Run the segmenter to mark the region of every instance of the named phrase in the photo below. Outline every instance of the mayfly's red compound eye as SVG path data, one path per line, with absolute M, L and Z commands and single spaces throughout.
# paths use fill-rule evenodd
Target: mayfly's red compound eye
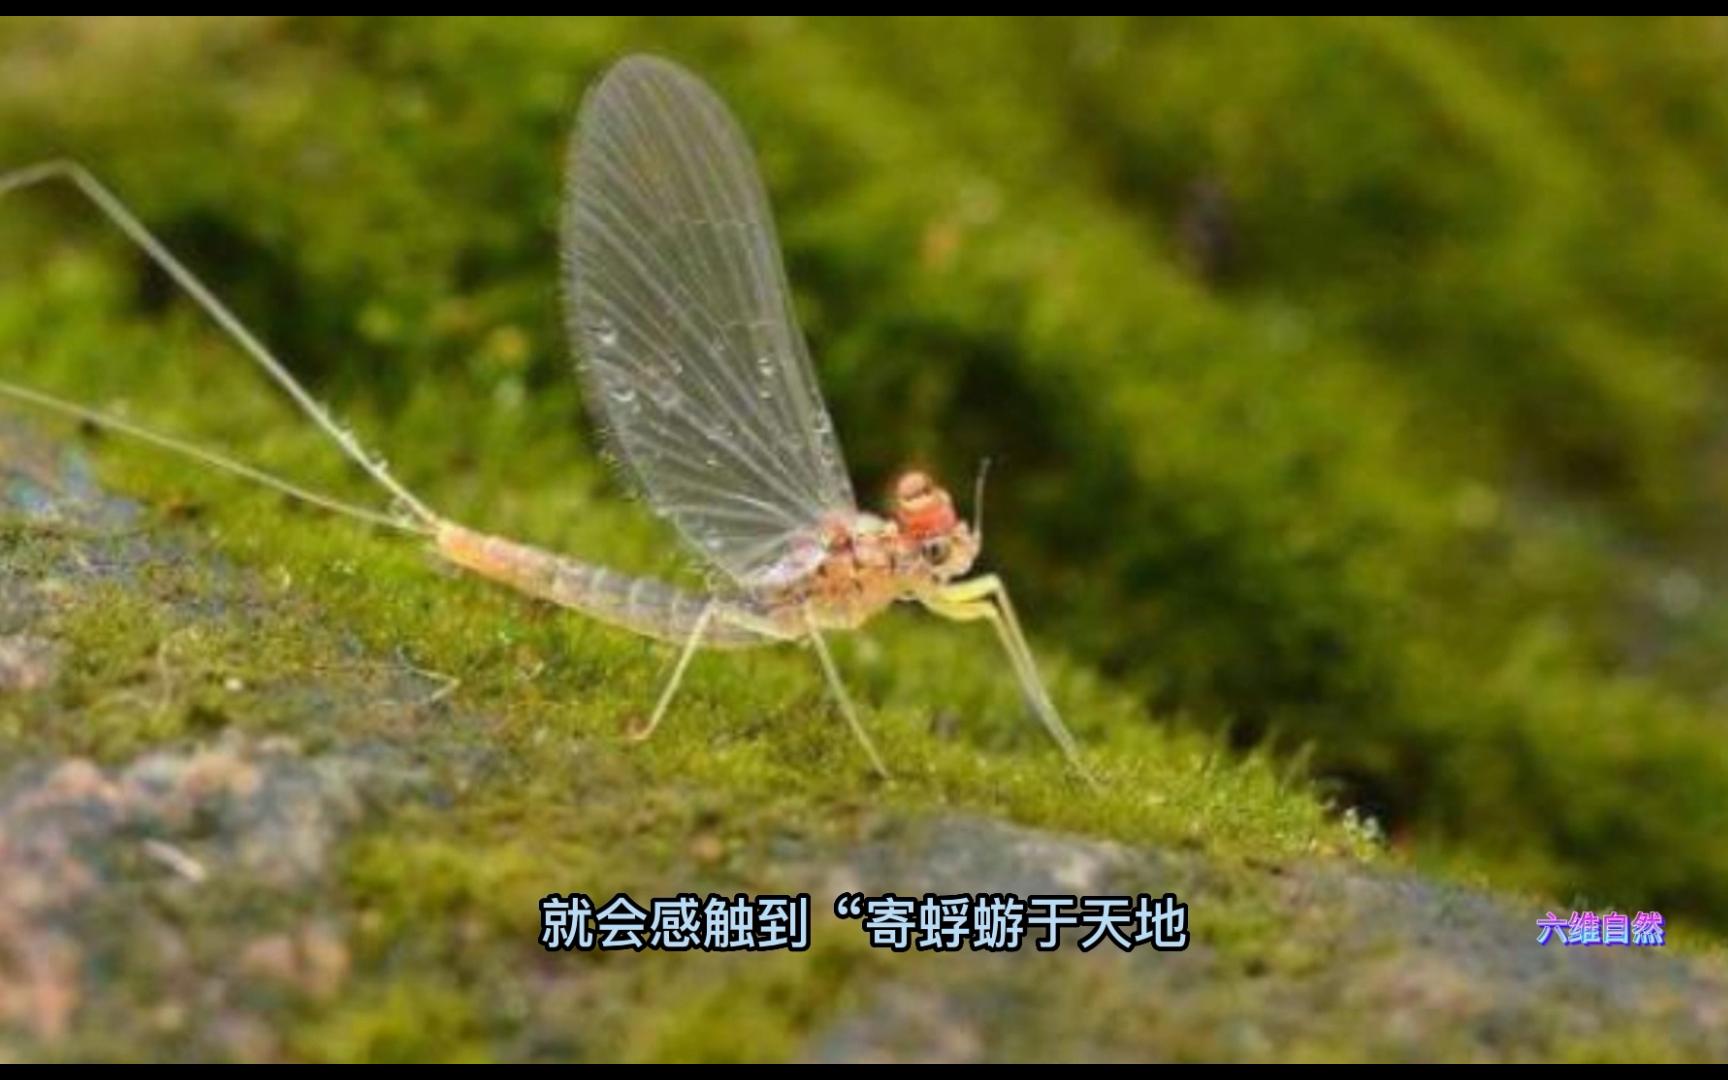
M 927 474 L 913 470 L 902 475 L 896 483 L 896 499 L 901 503 L 926 497 L 932 492 L 935 486 Z
M 956 527 L 957 519 L 951 499 L 946 491 L 933 483 L 927 474 L 914 470 L 903 475 L 896 484 L 895 518 L 903 535 L 914 540 L 947 535 Z

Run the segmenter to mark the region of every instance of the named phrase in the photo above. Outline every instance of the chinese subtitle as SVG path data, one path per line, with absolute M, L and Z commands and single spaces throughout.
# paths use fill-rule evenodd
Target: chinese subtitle
M 709 896 L 703 898 L 691 893 L 652 899 L 646 909 L 622 892 L 597 907 L 587 893 L 551 894 L 540 900 L 541 924 L 540 942 L 548 951 L 635 950 L 724 952 L 737 951 L 805 951 L 809 948 L 810 894 Z
M 842 919 L 859 919 L 872 947 L 895 951 L 1018 951 L 1028 941 L 1037 951 L 1055 951 L 1063 942 L 1063 930 L 1072 932 L 1068 940 L 1085 953 L 1108 942 L 1126 953 L 1147 944 L 1157 951 L 1181 951 L 1188 947 L 1187 908 L 1174 894 L 1126 896 L 1019 895 L 1011 893 L 992 893 L 908 896 L 849 893 L 835 898 L 834 913 Z

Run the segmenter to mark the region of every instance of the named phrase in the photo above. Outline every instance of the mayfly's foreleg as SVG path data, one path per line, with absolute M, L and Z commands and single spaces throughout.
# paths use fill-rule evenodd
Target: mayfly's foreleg
M 649 719 L 643 727 L 629 734 L 634 741 L 645 741 L 658 727 L 675 697 L 690 663 L 701 642 L 704 635 L 717 610 L 717 605 L 710 600 L 700 611 L 681 650 L 671 675 L 661 694 Z
M 1014 670 L 1027 703 L 1078 773 L 1093 786 L 1098 783 L 1080 759 L 1078 747 L 1051 700 L 1037 669 L 1004 584 L 994 574 L 948 585 L 933 597 L 923 600 L 925 607 L 937 615 L 956 621 L 966 622 L 984 620 L 992 624 Z
M 811 613 L 807 608 L 804 612 L 807 635 L 818 656 L 830 689 L 841 712 L 879 775 L 885 779 L 891 778 L 889 772 L 859 718 L 849 695 L 842 682 L 836 665 Z

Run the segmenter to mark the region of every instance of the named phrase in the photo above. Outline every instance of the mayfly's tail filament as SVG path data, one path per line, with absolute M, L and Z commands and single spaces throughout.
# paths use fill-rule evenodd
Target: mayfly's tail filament
M 0 196 L 21 188 L 54 180 L 68 180 L 180 287 L 249 355 L 342 450 L 344 454 L 379 484 L 421 524 L 434 527 L 440 518 L 390 474 L 383 464 L 369 455 L 350 431 L 338 424 L 285 367 L 209 289 L 168 250 L 117 197 L 79 163 L 65 159 L 43 162 L 0 175 Z M 246 467 L 230 462 L 218 466 L 238 473 Z M 214 455 L 196 450 L 214 465 Z M 161 437 L 155 437 L 159 445 L 167 445 Z
M 202 447 L 140 427 L 116 416 L 96 411 L 66 400 L 0 380 L 0 395 L 68 416 L 101 429 L 113 431 L 188 457 L 211 467 L 252 481 L 314 506 L 375 525 L 425 536 L 433 534 L 431 525 L 417 518 L 386 514 L 307 489 L 287 480 Z

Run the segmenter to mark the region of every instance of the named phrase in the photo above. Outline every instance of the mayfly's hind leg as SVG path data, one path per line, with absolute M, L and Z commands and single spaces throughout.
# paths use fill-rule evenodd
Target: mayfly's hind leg
M 921 602 L 933 613 L 955 621 L 966 622 L 983 620 L 991 623 L 1010 661 L 1028 705 L 1060 748 L 1075 771 L 1095 788 L 1100 785 L 1081 760 L 1078 747 L 1051 700 L 1039 674 L 1004 584 L 993 574 L 951 584 Z
M 683 646 L 670 676 L 647 723 L 639 729 L 629 732 L 629 737 L 634 741 L 644 741 L 654 733 L 667 712 L 679 688 L 690 663 L 717 611 L 717 605 L 711 601 L 705 605 L 698 615 Z
M 831 692 L 841 712 L 870 760 L 875 771 L 884 779 L 891 779 L 890 774 L 859 718 L 853 703 L 840 678 L 837 667 L 812 614 L 806 607 L 804 614 L 807 635 L 818 657 Z

